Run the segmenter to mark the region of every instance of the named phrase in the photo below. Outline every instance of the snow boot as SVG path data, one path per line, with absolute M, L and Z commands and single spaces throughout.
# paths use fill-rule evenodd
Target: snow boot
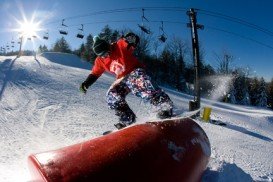
M 164 119 L 171 118 L 173 115 L 173 109 L 171 108 L 167 110 L 161 110 L 157 113 L 157 117 L 160 119 Z
M 119 116 L 119 123 L 115 124 L 115 127 L 118 129 L 120 129 L 132 124 L 133 123 L 134 123 L 136 119 L 136 115 L 133 112 L 129 107 L 128 105 L 124 105 L 122 106 L 117 108 L 116 111 L 116 115 Z
M 154 95 L 151 100 L 151 104 L 157 107 L 158 110 L 157 115 L 158 118 L 161 119 L 171 118 L 173 114 L 173 103 L 167 94 L 163 92 L 161 92 Z

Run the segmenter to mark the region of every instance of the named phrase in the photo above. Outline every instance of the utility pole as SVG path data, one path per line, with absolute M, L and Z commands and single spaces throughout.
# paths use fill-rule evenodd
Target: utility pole
M 194 83 L 194 101 L 190 101 L 189 106 L 189 110 L 191 111 L 196 110 L 200 108 L 200 86 L 199 82 L 200 72 L 200 60 L 199 51 L 198 34 L 197 29 L 204 29 L 204 26 L 202 25 L 197 24 L 196 13 L 192 7 L 188 12 L 187 10 L 187 14 L 189 17 L 190 21 L 191 22 L 186 25 L 191 28 L 192 43 L 192 47 L 194 63 L 195 76 Z
M 23 39 L 23 35 L 21 35 L 20 38 L 20 45 L 19 52 L 17 56 L 18 58 L 22 55 L 21 51 Z

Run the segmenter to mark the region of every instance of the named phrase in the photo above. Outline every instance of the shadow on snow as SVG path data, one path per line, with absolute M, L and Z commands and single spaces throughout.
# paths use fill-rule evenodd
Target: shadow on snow
M 203 176 L 202 178 L 202 182 L 219 182 L 217 181 L 226 182 L 246 182 L 253 181 L 252 177 L 235 164 L 233 162 L 233 164 L 225 162 L 223 162 L 220 169 L 217 169 L 217 171 L 213 170 L 209 168 L 205 171 Z
M 0 76 L 1 79 L 2 75 L 1 77 L 2 74 L 3 75 L 3 82 L 2 87 L 0 89 L 0 102 L 2 99 L 2 97 L 5 90 L 7 84 L 9 80 L 8 80 L 10 77 L 11 71 L 15 62 L 17 58 L 13 59 L 12 61 L 12 59 L 8 59 L 4 60 L 4 62 L 0 65 L 0 69 L 2 72 L 2 73 Z

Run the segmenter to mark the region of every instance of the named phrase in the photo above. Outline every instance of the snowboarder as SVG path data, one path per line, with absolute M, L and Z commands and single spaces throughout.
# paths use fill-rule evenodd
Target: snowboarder
M 134 56 L 133 52 L 139 42 L 139 37 L 133 33 L 129 33 L 120 38 L 118 41 L 110 44 L 103 39 L 97 36 L 94 37 L 93 50 L 97 57 L 91 72 L 85 81 L 80 86 L 80 92 L 86 93 L 87 89 L 106 71 L 116 75 L 116 81 L 111 86 L 106 95 L 106 99 L 109 107 L 115 111 L 115 113 L 119 118 L 119 123 L 114 125 L 119 129 L 129 125 L 135 122 L 136 116 L 127 103 L 125 99 L 128 93 L 132 92 L 135 95 L 149 102 L 158 109 L 156 115 L 160 118 L 167 118 L 172 116 L 173 112 L 173 103 L 167 94 L 160 88 L 156 84 L 152 82 L 150 77 L 146 73 L 143 64 L 139 62 L 137 58 Z

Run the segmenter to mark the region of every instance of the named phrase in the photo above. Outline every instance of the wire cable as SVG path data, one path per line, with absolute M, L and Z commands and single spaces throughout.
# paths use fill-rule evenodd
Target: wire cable
M 270 36 L 273 36 L 273 32 L 269 30 L 252 23 L 246 21 L 241 19 L 230 16 L 215 12 L 209 11 L 198 9 L 199 13 L 202 14 L 214 17 L 220 18 L 233 22 L 238 23 L 245 26 L 249 27 L 262 32 Z
M 273 47 L 269 45 L 263 43 L 252 38 L 247 37 L 233 32 L 217 28 L 209 26 L 206 26 L 206 28 L 215 30 L 223 32 L 234 35 L 241 38 L 252 41 L 256 43 L 271 49 L 273 49 Z

